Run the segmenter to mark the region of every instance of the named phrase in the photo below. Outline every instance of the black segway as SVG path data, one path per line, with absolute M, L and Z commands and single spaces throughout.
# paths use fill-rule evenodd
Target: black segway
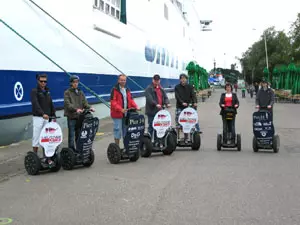
M 150 157 L 153 152 L 158 153 L 156 152 L 161 152 L 165 155 L 171 155 L 176 149 L 177 144 L 176 139 L 177 141 L 176 133 L 175 129 L 171 126 L 172 119 L 170 114 L 167 110 L 166 111 L 164 105 L 161 110 L 157 112 L 155 116 L 152 124 L 153 128 L 153 130 L 152 134 L 148 133 L 145 133 L 141 149 L 141 156 L 144 157 Z
M 61 151 L 62 167 L 66 170 L 71 170 L 77 165 L 82 165 L 86 167 L 90 167 L 94 162 L 94 151 L 92 148 L 93 142 L 99 127 L 99 120 L 97 117 L 93 117 L 93 115 L 89 109 L 85 109 L 79 116 L 76 127 L 79 127 L 76 142 L 76 149 L 64 148 Z
M 26 154 L 24 161 L 25 169 L 29 175 L 37 175 L 41 171 L 49 170 L 53 172 L 59 171 L 61 167 L 61 163 L 59 150 L 59 146 L 62 142 L 63 136 L 61 128 L 56 121 L 56 119 L 61 117 L 49 117 L 49 122 L 43 127 L 39 138 L 39 142 L 42 147 L 43 151 L 43 157 L 40 158 L 37 153 L 31 151 Z
M 178 118 L 178 122 L 179 124 L 180 125 L 176 126 L 177 136 L 177 146 L 182 147 L 191 147 L 192 150 L 199 150 L 201 146 L 201 138 L 200 133 L 202 133 L 203 132 L 198 132 L 195 127 L 198 122 L 198 115 L 197 111 L 193 108 L 192 109 L 192 104 L 188 104 L 190 106 L 182 110 Z M 186 138 L 181 138 L 181 133 L 188 137 Z
M 237 148 L 238 151 L 241 151 L 241 134 L 236 134 L 236 136 L 233 136 L 233 134 L 231 131 L 231 130 L 228 125 L 230 121 L 232 121 L 234 118 L 235 111 L 233 107 L 226 107 L 226 109 L 224 111 L 226 123 L 225 122 L 226 127 L 225 129 L 225 133 L 217 135 L 217 150 L 220 151 L 222 147 L 225 148 Z
M 258 153 L 259 149 L 273 149 L 273 153 L 278 153 L 280 145 L 280 139 L 278 134 L 275 134 L 275 131 L 272 119 L 271 113 L 266 109 L 261 109 L 258 111 L 253 113 L 253 132 L 254 134 L 252 143 L 253 151 Z
M 145 120 L 144 115 L 140 115 L 137 111 L 136 109 L 130 109 L 127 111 L 127 115 L 125 119 L 126 133 L 126 134 L 123 140 L 124 140 L 124 148 L 121 149 L 118 145 L 114 143 L 110 143 L 107 150 L 107 157 L 111 164 L 117 164 L 122 160 L 130 160 L 131 162 L 135 162 L 139 159 L 140 153 L 140 149 L 142 144 L 141 142 L 144 134 L 145 124 Z

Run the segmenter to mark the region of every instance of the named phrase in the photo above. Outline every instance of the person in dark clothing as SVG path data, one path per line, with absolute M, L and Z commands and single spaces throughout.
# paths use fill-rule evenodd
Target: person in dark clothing
M 39 145 L 39 137 L 43 127 L 48 122 L 49 118 L 49 116 L 55 116 L 55 110 L 48 86 L 47 85 L 47 75 L 45 74 L 38 74 L 36 78 L 37 78 L 37 87 L 32 89 L 31 94 L 32 113 L 33 115 L 33 134 L 32 141 L 33 151 L 37 153 Z
M 161 110 L 163 105 L 166 105 L 166 107 L 170 107 L 170 102 L 166 93 L 160 84 L 160 76 L 157 74 L 153 76 L 152 84 L 151 84 L 145 89 L 146 105 L 146 112 L 145 112 L 148 118 L 148 131 L 152 136 L 153 130 L 152 124 L 156 113 L 160 110 Z
M 259 86 L 257 82 L 255 82 L 254 86 L 256 96 L 257 95 L 259 88 Z
M 78 127 L 79 114 L 83 112 L 84 109 L 90 109 L 94 113 L 95 109 L 91 107 L 88 103 L 86 98 L 83 92 L 78 87 L 79 81 L 79 77 L 74 75 L 70 77 L 70 83 L 71 87 L 67 89 L 64 93 L 64 114 L 67 118 L 68 126 L 68 147 L 74 149 L 75 151 L 75 140 L 77 140 L 78 135 L 80 127 L 79 125 Z
M 269 111 L 271 114 L 271 120 L 273 120 L 273 108 L 275 97 L 275 95 L 272 89 L 268 87 L 268 85 L 267 81 L 263 80 L 262 82 L 262 86 L 258 91 L 257 95 L 256 96 L 256 108 L 260 110 L 260 109 L 264 109 Z
M 183 109 L 187 108 L 190 105 L 188 104 L 192 104 L 192 107 L 196 109 L 197 109 L 197 100 L 195 91 L 193 86 L 187 83 L 188 76 L 185 74 L 180 74 L 179 80 L 180 78 L 180 82 L 179 84 L 175 86 L 176 109 L 175 114 L 175 122 L 178 127 L 179 125 L 178 120 L 179 116 Z M 185 139 L 187 142 L 188 135 L 189 134 L 185 134 Z
M 226 92 L 221 94 L 219 105 L 221 108 L 220 115 L 222 116 L 223 126 L 223 137 L 225 137 L 226 131 L 226 126 L 228 125 L 229 132 L 233 133 L 232 134 L 231 138 L 234 139 L 235 137 L 235 118 L 237 113 L 237 109 L 239 106 L 239 101 L 237 96 L 236 93 L 233 93 L 233 89 L 231 84 L 226 84 L 225 87 Z M 230 121 L 225 119 L 225 110 L 229 107 L 233 107 L 234 115 L 233 119 Z

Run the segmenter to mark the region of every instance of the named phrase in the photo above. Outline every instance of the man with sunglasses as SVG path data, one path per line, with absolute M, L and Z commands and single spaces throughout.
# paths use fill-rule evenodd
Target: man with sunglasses
M 84 109 L 89 109 L 93 112 L 96 110 L 90 106 L 83 92 L 83 91 L 78 88 L 79 81 L 79 77 L 75 75 L 74 75 L 70 77 L 70 85 L 71 87 L 67 89 L 64 93 L 64 114 L 67 118 L 68 124 L 68 147 L 74 149 L 75 151 L 75 140 L 77 140 L 77 138 L 79 131 L 80 127 L 78 123 L 79 119 L 79 114 L 83 112 Z
M 37 74 L 36 78 L 37 80 L 37 87 L 32 89 L 31 94 L 32 113 L 33 115 L 33 134 L 32 141 L 33 151 L 37 153 L 39 145 L 39 137 L 43 127 L 48 121 L 49 120 L 49 116 L 55 116 L 55 110 L 52 99 L 50 95 L 49 89 L 47 86 L 47 75 L 45 74 Z

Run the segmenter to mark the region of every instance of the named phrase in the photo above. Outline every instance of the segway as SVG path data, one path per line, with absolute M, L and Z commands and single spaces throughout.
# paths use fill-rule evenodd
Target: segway
M 141 149 L 141 156 L 144 157 L 150 157 L 153 152 L 158 153 L 156 152 L 161 152 L 165 155 L 171 155 L 176 149 L 176 139 L 177 141 L 176 133 L 175 129 L 171 126 L 172 120 L 170 113 L 166 110 L 165 111 L 165 107 L 162 107 L 162 109 L 156 113 L 152 124 L 153 128 L 153 130 L 152 134 L 148 133 L 145 133 L 143 139 L 143 143 Z
M 97 117 L 93 117 L 93 115 L 89 109 L 85 109 L 79 116 L 76 126 L 79 127 L 77 135 L 76 141 L 76 149 L 67 148 L 63 148 L 61 151 L 62 167 L 66 170 L 71 170 L 75 167 L 73 166 L 82 165 L 85 167 L 90 167 L 94 162 L 94 151 L 92 148 L 93 142 L 99 127 L 99 120 Z
M 201 146 L 201 138 L 200 133 L 202 132 L 198 132 L 195 127 L 198 122 L 198 115 L 197 111 L 193 108 L 190 106 L 192 106 L 190 103 L 189 107 L 186 108 L 182 110 L 178 118 L 178 123 L 181 124 L 176 127 L 177 135 L 177 146 L 182 147 L 191 147 L 192 150 L 199 150 Z M 188 138 L 187 139 L 179 137 L 181 132 L 186 136 L 188 136 Z
M 241 151 L 241 134 L 236 134 L 234 137 L 233 135 L 229 128 L 228 123 L 228 122 L 233 120 L 235 115 L 235 111 L 233 107 L 226 107 L 224 110 L 224 114 L 226 122 L 225 125 L 225 133 L 217 135 L 217 150 L 220 151 L 222 147 L 225 148 L 237 148 L 238 151 Z
M 278 134 L 275 134 L 275 131 L 272 119 L 271 114 L 267 109 L 262 109 L 258 111 L 253 113 L 253 132 L 254 134 L 252 143 L 253 151 L 258 153 L 259 149 L 273 149 L 273 153 L 278 153 L 280 145 L 280 139 Z
M 111 164 L 117 164 L 122 160 L 128 160 L 132 162 L 136 162 L 139 158 L 140 154 L 140 150 L 142 143 L 142 139 L 144 134 L 145 124 L 145 119 L 144 115 L 142 115 L 138 114 L 136 109 L 130 109 L 127 111 L 127 115 L 125 121 L 126 130 L 126 134 L 123 140 L 124 140 L 124 148 L 121 149 L 118 145 L 114 143 L 110 143 L 107 150 L 107 155 L 108 159 Z
M 49 122 L 45 124 L 41 131 L 39 139 L 39 143 L 42 147 L 43 151 L 43 157 L 40 158 L 37 153 L 32 151 L 28 152 L 24 159 L 25 169 L 29 175 L 37 175 L 41 171 L 49 170 L 53 172 L 59 171 L 61 167 L 61 163 L 59 150 L 59 146 L 63 139 L 63 134 L 61 128 L 57 122 L 56 123 L 56 118 L 60 117 L 49 117 Z

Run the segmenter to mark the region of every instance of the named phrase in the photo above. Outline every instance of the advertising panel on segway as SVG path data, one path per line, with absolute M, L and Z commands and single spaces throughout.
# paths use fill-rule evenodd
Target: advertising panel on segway
M 53 172 L 56 172 L 60 170 L 61 166 L 60 154 L 58 148 L 62 142 L 63 138 L 63 134 L 60 126 L 56 121 L 56 119 L 61 117 L 49 117 L 49 122 L 44 125 L 40 134 L 39 139 L 39 143 L 43 150 L 43 157 L 40 158 L 35 152 L 28 152 L 24 159 L 25 168 L 29 175 L 34 175 L 38 174 L 42 170 L 49 170 Z
M 62 149 L 61 152 L 62 165 L 64 169 L 68 170 L 72 170 L 75 165 L 82 165 L 86 167 L 90 167 L 94 162 L 94 151 L 92 148 L 95 136 L 98 130 L 99 124 L 99 119 L 96 117 L 94 117 L 89 109 L 85 109 L 80 115 L 76 125 L 80 128 L 77 132 L 76 147 L 75 149 L 65 148 Z
M 279 136 L 275 135 L 275 131 L 273 123 L 271 113 L 267 110 L 261 109 L 258 111 L 253 113 L 253 135 L 254 133 L 252 146 L 254 152 L 258 152 L 259 149 L 272 149 L 276 154 L 279 150 Z
M 121 160 L 129 160 L 132 162 L 134 162 L 138 160 L 140 155 L 140 151 L 142 139 L 144 135 L 145 123 L 145 119 L 144 115 L 139 114 L 136 109 L 130 109 L 127 111 L 127 115 L 125 119 L 126 133 L 123 139 L 124 144 L 124 148 L 120 148 L 118 144 L 112 143 L 108 146 L 107 152 L 107 156 L 110 162 L 110 163 L 115 164 L 119 163 Z
M 198 122 L 198 115 L 197 111 L 193 108 L 192 108 L 190 103 L 189 107 L 186 108 L 182 110 L 178 118 L 178 123 L 180 124 L 177 128 L 177 146 L 184 147 L 191 147 L 193 151 L 194 150 L 199 150 L 201 145 L 201 141 L 200 132 L 197 131 L 195 127 Z M 184 135 L 188 136 L 188 139 L 182 138 L 180 136 L 180 132 L 182 131 Z
M 163 108 L 157 112 L 154 117 L 152 125 L 153 126 L 153 130 L 152 134 L 145 134 L 144 138 L 143 139 L 143 145 L 141 149 L 141 156 L 144 157 L 149 157 L 152 153 L 153 152 L 161 152 L 165 155 L 170 155 L 175 151 L 176 147 L 176 132 L 174 128 L 172 128 L 172 118 L 170 113 L 166 110 L 165 111 L 165 107 L 161 107 Z

